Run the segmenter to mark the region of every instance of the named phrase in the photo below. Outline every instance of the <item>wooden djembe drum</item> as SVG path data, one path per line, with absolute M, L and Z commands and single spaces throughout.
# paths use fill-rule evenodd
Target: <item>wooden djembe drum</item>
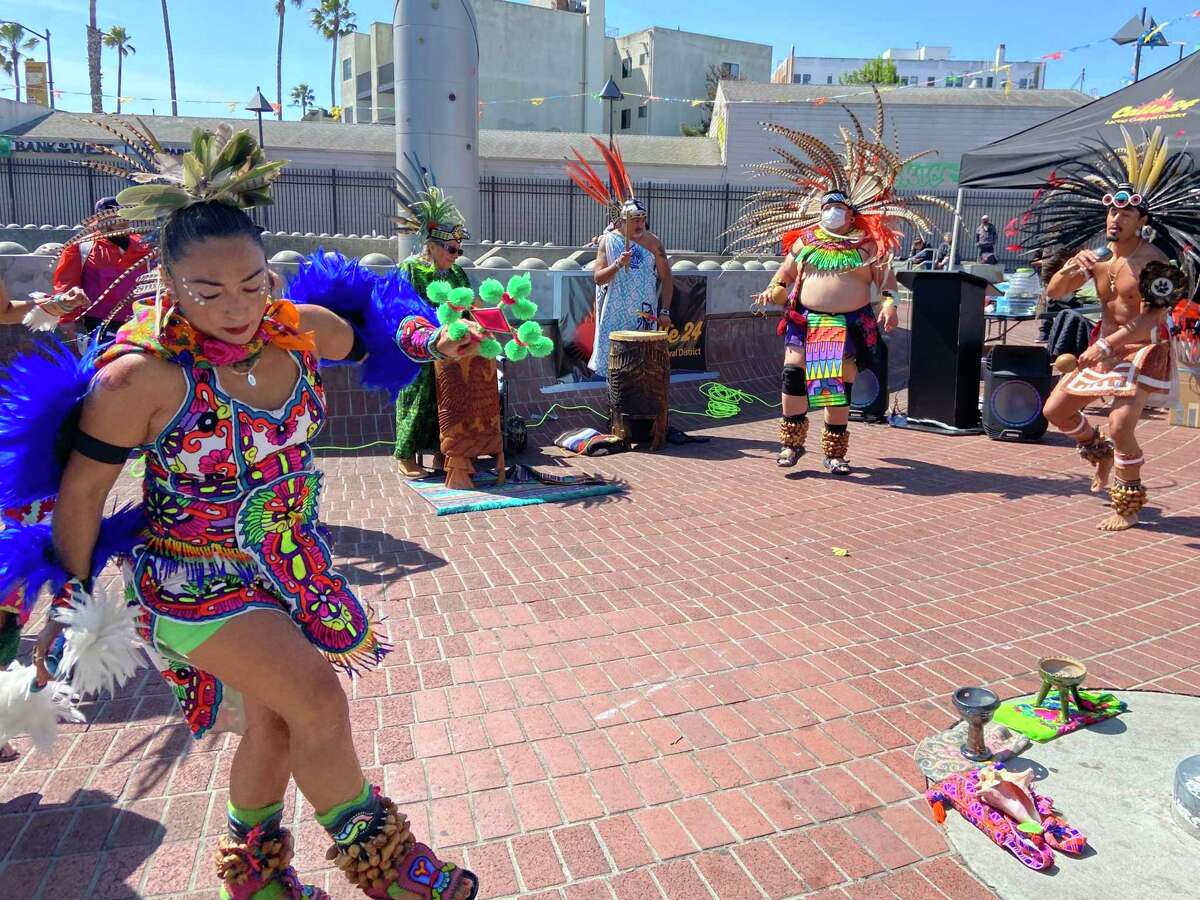
M 442 360 L 435 363 L 441 451 L 445 459 L 446 488 L 468 490 L 473 488 L 474 458 L 486 456 L 495 457 L 499 484 L 505 483 L 505 467 L 496 361 L 476 356 L 458 360 Z
M 641 441 L 648 424 L 650 435 L 650 450 L 657 451 L 665 445 L 667 431 L 670 364 L 667 332 L 615 331 L 610 336 L 610 352 L 608 382 L 612 433 L 630 445 Z

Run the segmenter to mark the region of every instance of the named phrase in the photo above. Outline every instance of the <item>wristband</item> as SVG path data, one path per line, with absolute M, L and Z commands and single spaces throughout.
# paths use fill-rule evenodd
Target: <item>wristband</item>
M 1104 353 L 1106 357 L 1114 355 L 1114 349 L 1108 341 L 1103 338 L 1098 338 L 1095 343 Z
M 895 305 L 895 300 L 890 294 L 884 294 L 881 301 L 881 309 L 886 309 Z

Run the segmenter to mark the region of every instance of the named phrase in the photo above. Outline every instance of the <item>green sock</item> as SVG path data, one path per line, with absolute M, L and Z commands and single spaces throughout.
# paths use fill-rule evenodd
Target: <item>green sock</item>
M 241 839 L 237 832 L 242 835 L 271 818 L 282 814 L 284 803 L 280 801 L 258 808 L 244 808 L 236 806 L 230 801 L 227 805 L 227 812 L 230 823 L 230 834 L 236 839 Z M 284 887 L 277 882 L 272 882 L 252 895 L 253 900 L 281 900 L 286 897 Z M 220 892 L 221 900 L 230 900 L 231 896 L 223 886 Z
M 357 796 L 324 812 L 317 812 L 316 821 L 325 828 L 339 845 L 344 847 L 357 841 L 373 823 L 373 815 L 368 814 L 365 819 L 354 814 L 362 812 L 376 813 L 378 804 L 372 794 L 372 788 L 369 782 L 364 780 L 363 787 Z
M 227 812 L 229 819 L 244 827 L 248 830 L 262 823 L 272 816 L 282 812 L 284 806 L 283 802 L 279 801 L 259 808 L 244 808 L 236 806 L 231 802 L 227 802 Z

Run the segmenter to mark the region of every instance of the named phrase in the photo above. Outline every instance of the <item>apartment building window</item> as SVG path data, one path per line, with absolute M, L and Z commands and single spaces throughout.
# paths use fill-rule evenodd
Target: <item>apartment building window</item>
M 827 75 L 827 85 L 832 85 L 833 83 L 833 76 L 831 75 Z
M 793 73 L 792 78 L 792 83 L 797 84 L 801 83 L 802 75 L 797 73 Z
M 350 80 L 352 77 L 352 58 L 346 58 L 342 60 L 342 81 Z
M 647 118 L 648 112 L 648 105 L 642 104 L 638 109 L 638 118 L 643 119 Z
M 986 88 L 994 88 L 994 81 L 995 81 L 993 76 L 986 77 Z
M 638 65 L 643 66 L 647 65 L 648 59 L 648 54 L 645 52 L 641 52 L 639 56 Z
M 740 64 L 729 62 L 721 62 L 721 73 L 723 78 L 732 79 L 736 79 L 740 78 Z
M 1027 89 L 1029 86 L 1029 78 L 1022 78 L 1019 80 L 1018 87 L 1021 89 Z
M 936 83 L 936 79 L 935 76 L 928 76 L 926 82 L 926 87 L 934 87 Z
M 630 109 L 626 108 L 621 110 L 620 128 L 623 130 L 628 130 L 631 126 L 631 122 L 632 118 Z
M 627 56 L 622 58 L 622 77 L 626 78 L 630 77 L 632 65 L 632 61 L 630 57 Z
M 805 85 L 809 85 L 811 82 L 811 73 L 804 73 L 801 77 L 801 84 Z

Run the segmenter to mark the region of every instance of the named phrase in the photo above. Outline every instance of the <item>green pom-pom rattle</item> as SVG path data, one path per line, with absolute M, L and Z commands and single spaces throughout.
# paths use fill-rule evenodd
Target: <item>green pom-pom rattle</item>
M 489 278 L 482 282 L 479 289 L 479 295 L 483 302 L 490 306 L 496 306 L 500 304 L 504 296 L 505 291 L 503 286 L 497 279 Z
M 446 324 L 446 331 L 448 338 L 452 341 L 458 341 L 463 339 L 467 334 L 469 330 L 468 323 L 459 318 Z
M 447 281 L 439 280 L 430 283 L 427 288 L 427 298 L 430 303 L 434 305 L 439 305 L 446 302 L 453 287 Z
M 509 279 L 505 293 L 511 306 L 514 317 L 521 322 L 531 319 L 537 312 L 537 304 L 530 299 L 532 291 L 532 284 L 530 275 L 526 273 L 519 275 L 514 275 Z
M 519 362 L 527 358 L 529 352 L 526 347 L 515 339 L 510 339 L 506 344 L 504 350 L 507 359 L 513 362 Z
M 498 359 L 502 352 L 502 347 L 499 341 L 490 336 L 483 339 L 480 343 L 478 349 L 478 354 L 485 359 L 493 360 Z

